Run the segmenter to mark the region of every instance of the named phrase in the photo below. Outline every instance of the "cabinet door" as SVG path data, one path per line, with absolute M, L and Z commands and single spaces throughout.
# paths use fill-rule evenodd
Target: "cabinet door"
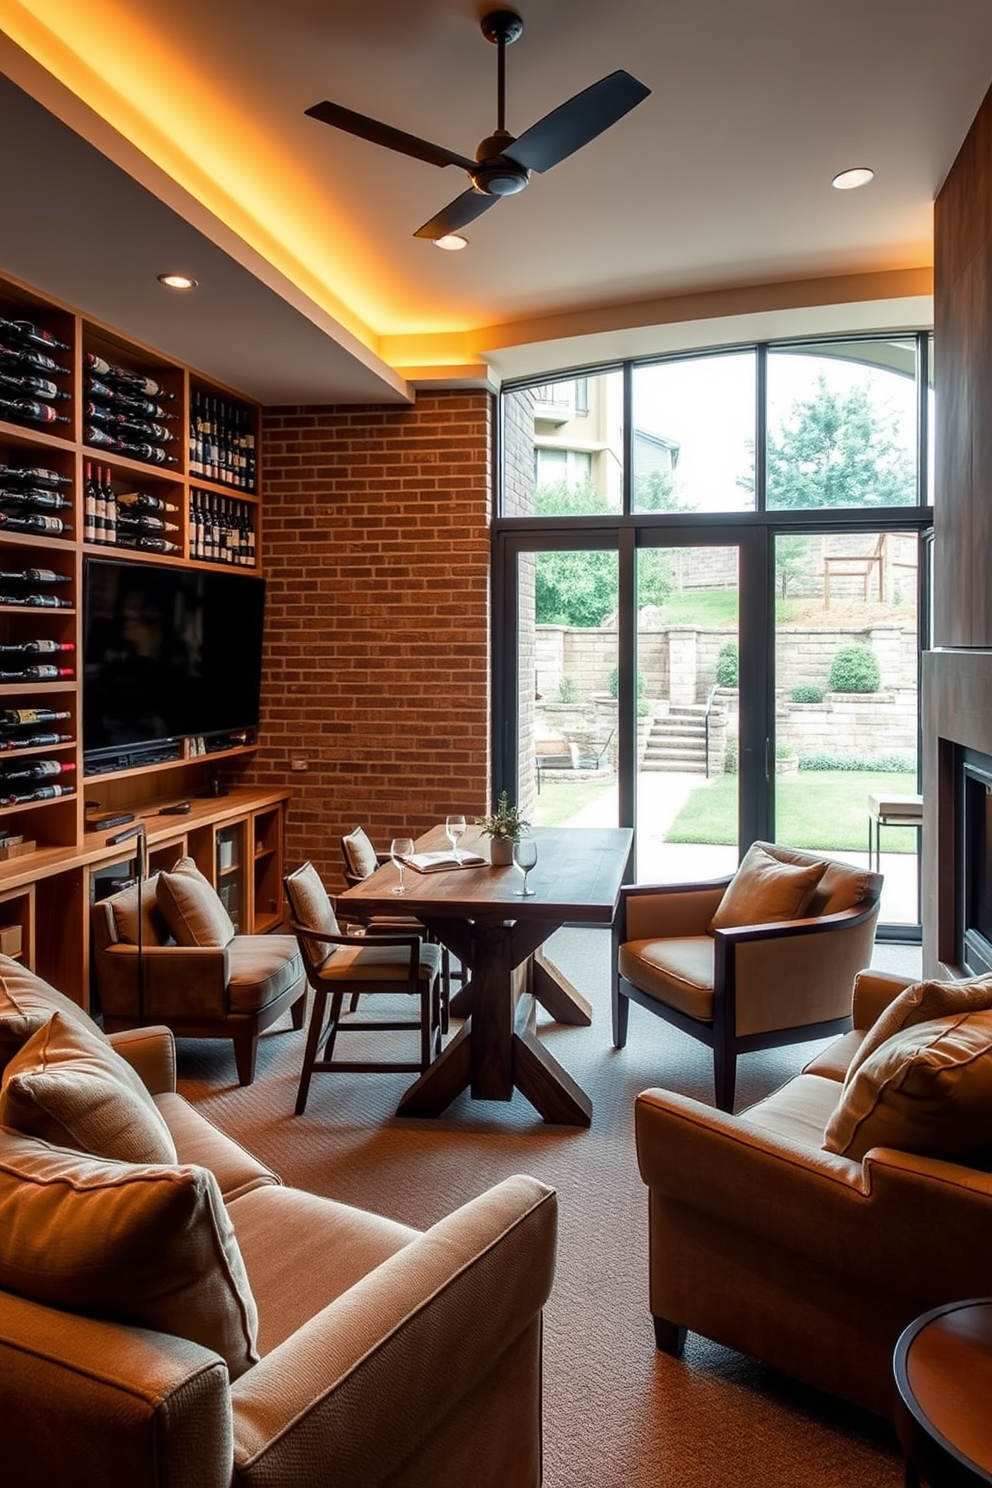
M 30 969 L 34 970 L 35 954 L 35 889 L 33 884 L 0 893 L 0 953 L 20 961 Z

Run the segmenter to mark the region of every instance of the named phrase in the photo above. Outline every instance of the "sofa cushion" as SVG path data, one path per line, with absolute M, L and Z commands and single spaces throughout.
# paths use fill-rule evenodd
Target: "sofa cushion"
M 171 933 L 181 946 L 225 947 L 235 938 L 235 928 L 215 889 L 189 857 L 179 859 L 170 872 L 159 872 L 156 893 L 157 902 Z
M 285 887 L 293 919 L 300 925 L 323 934 L 339 935 L 339 925 L 332 905 L 321 880 L 313 865 L 308 861 L 285 878 Z M 337 948 L 322 942 L 303 940 L 303 950 L 312 969 L 319 969 Z
M 847 1080 L 851 1080 L 864 1060 L 870 1057 L 892 1035 L 914 1024 L 962 1013 L 992 1008 L 992 976 L 986 975 L 960 981 L 922 981 L 907 987 L 892 1000 L 866 1032 L 860 1048 L 854 1056 L 848 1069 Z
M 871 1147 L 883 1146 L 948 1160 L 985 1164 L 992 1152 L 992 1010 L 966 1012 L 909 1025 L 891 1036 L 863 1061 L 842 1088 L 840 1101 L 825 1130 L 823 1148 L 859 1161 Z
M 158 873 L 144 880 L 134 883 L 110 897 L 107 901 L 113 921 L 116 940 L 136 946 L 139 942 L 139 908 L 140 904 L 141 945 L 169 944 L 173 938 L 157 900 Z
M 18 1013 L 0 1013 L 0 1077 L 12 1058 L 16 1055 L 27 1041 L 47 1022 L 50 1015 L 40 1011 L 22 1014 Z
M 28 1014 L 41 1011 L 46 1017 L 58 1009 L 82 1025 L 92 1027 L 92 1021 L 80 1005 L 72 1001 L 18 961 L 10 957 L 0 955 L 0 1013 L 15 1013 Z
M 708 928 L 711 934 L 717 929 L 790 920 L 800 917 L 826 870 L 827 864 L 821 860 L 803 864 L 782 861 L 768 852 L 762 843 L 754 843 L 750 847 L 725 892 Z
M 298 983 L 303 984 L 305 975 L 301 953 L 294 937 L 286 934 L 238 935 L 228 947 L 228 994 L 232 1012 L 255 1013 L 265 1008 Z
M 15 1132 L 0 1129 L 0 1288 L 52 1307 L 171 1334 L 194 1341 L 223 1356 L 233 1379 L 257 1361 L 257 1312 L 242 1258 L 215 1179 L 207 1169 L 191 1166 L 156 1166 L 113 1162 L 62 1149 Z
M 234 1198 L 259 1186 L 280 1186 L 281 1179 L 235 1140 L 219 1129 L 177 1092 L 165 1091 L 155 1097 L 156 1106 L 164 1119 L 174 1142 L 179 1163 L 207 1167 L 215 1177 L 226 1205 Z
M 9 1061 L 0 1084 L 0 1123 L 32 1136 L 96 1156 L 125 1162 L 175 1163 L 177 1152 L 164 1120 L 140 1078 L 94 1025 L 88 1029 L 57 1010 Z

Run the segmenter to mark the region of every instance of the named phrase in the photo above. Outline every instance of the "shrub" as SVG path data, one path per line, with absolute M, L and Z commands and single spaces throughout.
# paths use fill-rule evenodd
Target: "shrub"
M 609 674 L 608 687 L 610 697 L 614 699 L 618 698 L 619 673 L 618 668 L 614 667 Z M 637 678 L 637 692 L 638 698 L 644 697 L 646 690 L 646 684 L 643 675 L 638 671 Z
M 854 645 L 842 648 L 836 653 L 831 668 L 828 685 L 831 691 L 842 693 L 876 693 L 880 688 L 881 676 L 878 661 L 870 647 L 866 645 Z
M 800 771 L 848 771 L 915 774 L 917 769 L 916 757 L 896 755 L 870 756 L 852 754 L 848 755 L 819 753 L 800 756 L 799 767 Z
M 823 699 L 823 690 L 816 685 L 807 683 L 801 683 L 793 687 L 788 694 L 789 700 L 796 703 L 821 703 Z
M 737 687 L 739 683 L 739 657 L 738 646 L 736 642 L 728 642 L 721 648 L 717 658 L 716 667 L 716 681 L 719 686 L 728 688 Z
M 736 735 L 729 735 L 726 740 L 724 766 L 727 774 L 736 774 L 738 770 L 738 739 Z
M 574 679 L 566 675 L 561 677 L 556 702 L 567 704 L 576 703 L 581 700 L 581 693 Z

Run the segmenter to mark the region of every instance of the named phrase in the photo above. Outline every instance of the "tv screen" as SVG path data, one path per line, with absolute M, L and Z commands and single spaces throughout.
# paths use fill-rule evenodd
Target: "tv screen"
M 129 748 L 191 737 L 210 737 L 256 727 L 259 720 L 262 639 L 265 583 L 262 578 L 113 559 L 87 558 L 84 565 L 82 699 L 84 756 L 93 760 Z

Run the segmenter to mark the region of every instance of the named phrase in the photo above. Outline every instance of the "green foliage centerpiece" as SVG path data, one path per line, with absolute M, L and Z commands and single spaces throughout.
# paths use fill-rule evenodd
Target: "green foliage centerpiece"
M 492 864 L 505 865 L 512 863 L 513 846 L 530 824 L 520 814 L 518 807 L 509 803 L 508 794 L 505 790 L 499 794 L 493 813 L 476 819 L 476 825 L 492 839 L 490 854 Z

